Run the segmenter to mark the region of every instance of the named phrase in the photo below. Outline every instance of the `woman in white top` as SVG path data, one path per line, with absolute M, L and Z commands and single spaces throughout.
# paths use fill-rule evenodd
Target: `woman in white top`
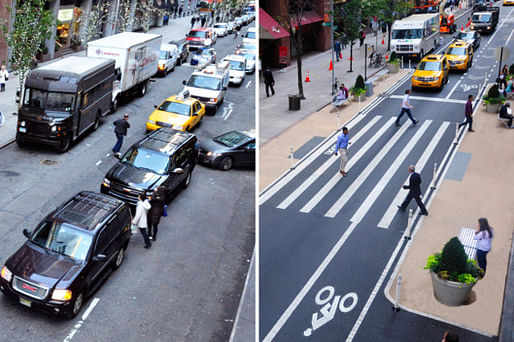
M 486 268 L 487 262 L 486 257 L 487 253 L 491 250 L 491 242 L 493 235 L 492 228 L 490 227 L 486 218 L 480 218 L 478 221 L 478 227 L 475 233 L 474 239 L 477 240 L 477 258 L 478 264 L 483 270 L 485 275 Z
M 9 75 L 9 74 L 5 66 L 2 65 L 0 69 L 0 91 L 3 92 L 5 91 L 5 84 L 8 79 Z
M 144 199 L 143 195 L 139 195 L 137 204 L 136 209 L 135 215 L 132 220 L 132 224 L 136 225 L 139 229 L 144 239 L 145 244 L 144 248 L 151 248 L 151 243 L 147 234 L 147 228 L 148 226 L 147 221 L 147 217 L 148 211 L 151 207 L 150 202 L 146 199 Z

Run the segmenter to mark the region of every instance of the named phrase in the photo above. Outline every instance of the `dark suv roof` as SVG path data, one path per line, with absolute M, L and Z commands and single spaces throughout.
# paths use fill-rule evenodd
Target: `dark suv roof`
M 137 144 L 137 147 L 153 150 L 170 155 L 174 153 L 186 142 L 194 137 L 194 135 L 190 133 L 173 129 L 167 128 L 160 128 L 154 132 Z
M 99 223 L 103 221 L 122 205 L 123 205 L 123 202 L 109 196 L 93 192 L 85 191 L 76 195 L 70 200 L 62 205 L 51 214 L 50 213 L 49 218 L 59 221 L 67 222 L 91 231 L 95 229 Z

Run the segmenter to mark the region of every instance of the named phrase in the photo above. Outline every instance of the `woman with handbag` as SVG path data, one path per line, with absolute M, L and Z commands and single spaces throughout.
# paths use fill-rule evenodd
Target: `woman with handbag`
M 143 237 L 145 244 L 144 248 L 151 248 L 151 243 L 146 232 L 148 226 L 147 223 L 147 217 L 148 211 L 151 207 L 151 205 L 147 198 L 146 200 L 143 195 L 139 195 L 138 198 L 138 202 L 137 202 L 135 215 L 132 220 L 132 224 L 138 226 L 139 230 Z
M 165 203 L 166 203 L 166 188 L 162 186 L 158 186 L 154 191 L 151 198 L 150 203 L 151 206 L 148 217 L 149 219 L 148 234 L 155 243 L 158 230 L 158 225 L 160 221 L 161 216 L 163 216 Z

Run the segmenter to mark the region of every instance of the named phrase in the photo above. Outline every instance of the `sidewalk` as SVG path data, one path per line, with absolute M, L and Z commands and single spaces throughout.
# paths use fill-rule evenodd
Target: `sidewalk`
M 14 71 L 9 71 L 10 75 L 9 79 L 6 84 L 6 91 L 0 95 L 0 111 L 5 117 L 5 125 L 0 128 L 0 148 L 15 141 L 17 116 L 12 114 L 17 112 L 17 105 L 15 102 L 17 89 L 19 84 L 18 76 Z M 162 34 L 162 43 L 167 43 L 171 40 L 180 40 L 185 38 L 185 34 L 189 32 L 191 24 L 190 23 L 191 16 L 170 19 L 169 25 L 160 27 L 154 27 L 149 30 L 148 33 L 157 34 Z M 71 56 L 86 56 L 86 50 L 82 50 L 59 58 Z M 51 60 L 37 65 L 41 66 L 50 63 L 56 59 Z

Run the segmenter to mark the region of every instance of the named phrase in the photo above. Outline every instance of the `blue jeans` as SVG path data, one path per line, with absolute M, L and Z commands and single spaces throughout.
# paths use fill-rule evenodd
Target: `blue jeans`
M 397 116 L 396 124 L 399 125 L 400 121 L 400 119 L 403 115 L 404 113 L 408 113 L 407 114 L 410 119 L 414 124 L 416 123 L 412 116 L 411 112 L 409 108 L 402 108 L 402 109 L 398 117 Z
M 479 267 L 483 269 L 484 271 L 484 276 L 485 274 L 487 263 L 486 256 L 488 252 L 477 249 L 477 254 L 476 254 Z
M 145 244 L 146 247 L 151 247 L 151 243 L 147 234 L 147 228 L 139 227 L 140 233 L 142 234 Z
M 123 142 L 123 138 L 124 136 L 120 134 L 116 133 L 117 141 L 112 150 L 114 153 L 118 153 L 120 150 Z

